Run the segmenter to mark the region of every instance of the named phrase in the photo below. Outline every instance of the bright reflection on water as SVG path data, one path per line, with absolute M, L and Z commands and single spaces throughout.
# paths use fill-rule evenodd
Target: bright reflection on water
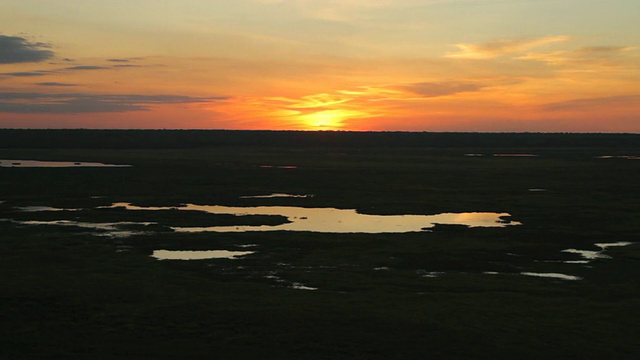
M 17 207 L 15 208 L 19 211 L 26 212 L 34 212 L 53 211 L 78 211 L 81 209 L 71 209 L 57 208 L 46 206 L 24 206 L 22 207 Z
M 570 275 L 559 273 L 548 273 L 526 272 L 520 272 L 519 275 L 529 276 L 536 277 L 548 278 L 573 281 L 582 280 L 582 278 L 577 276 Z M 482 274 L 489 275 L 514 275 L 509 273 L 503 273 L 492 271 L 486 271 Z
M 295 169 L 299 168 L 297 166 L 289 165 L 278 166 L 272 165 L 261 165 L 260 168 L 268 168 L 285 169 Z
M 567 263 L 587 263 L 592 260 L 599 259 L 610 259 L 611 257 L 603 253 L 608 247 L 613 247 L 627 246 L 633 244 L 630 242 L 617 242 L 613 243 L 598 243 L 594 244 L 602 250 L 596 251 L 588 250 L 570 249 L 566 249 L 561 251 L 567 253 L 579 254 L 585 260 L 579 261 L 567 261 Z
M 565 280 L 582 280 L 582 278 L 577 276 L 570 275 L 558 273 L 544 273 L 526 272 L 522 272 L 521 275 L 537 277 L 551 278 Z
M 290 288 L 298 290 L 316 291 L 319 288 L 310 287 L 300 283 L 295 282 L 291 284 Z
M 640 156 L 630 156 L 626 155 L 618 156 L 607 155 L 603 156 L 599 156 L 596 158 L 601 159 L 615 159 L 617 158 L 631 160 L 640 160 Z
M 592 260 L 602 258 L 610 258 L 610 257 L 606 255 L 601 253 L 601 251 L 577 250 L 579 249 L 566 249 L 561 252 L 577 254 L 581 256 L 583 258 L 588 260 Z
M 238 251 L 216 250 L 194 251 L 183 251 L 161 250 L 155 250 L 151 256 L 159 260 L 194 260 L 217 259 L 233 259 L 255 253 L 251 251 Z
M 264 195 L 246 196 L 242 196 L 239 198 L 246 199 L 256 199 L 275 198 L 307 198 L 315 196 L 311 194 L 307 195 L 297 195 L 291 194 L 277 193 L 273 193 L 275 194 Z
M 596 243 L 595 246 L 600 247 L 603 251 L 610 247 L 617 247 L 624 246 L 628 246 L 634 244 L 631 242 L 616 242 L 614 243 Z
M 82 222 L 66 220 L 40 221 L 36 220 L 20 221 L 8 219 L 0 219 L 1 220 L 8 221 L 22 225 L 40 226 L 44 225 L 55 226 L 63 226 L 76 227 L 93 230 L 104 231 L 104 233 L 98 233 L 97 236 L 106 236 L 114 238 L 118 238 L 129 237 L 135 235 L 144 234 L 147 232 L 141 231 L 123 229 L 123 227 L 132 226 L 146 226 L 156 224 L 149 222 L 126 222 L 104 223 L 98 223 Z
M 531 154 L 512 153 L 502 153 L 500 154 L 493 154 L 494 157 L 536 157 L 539 155 Z
M 421 277 L 428 278 L 436 278 L 443 275 L 444 274 L 443 272 L 433 271 L 429 271 L 422 269 L 416 271 L 416 274 L 420 275 Z
M 121 165 L 109 164 L 94 162 L 76 162 L 54 161 L 21 160 L 8 160 L 4 159 L 0 161 L 0 167 L 131 167 L 131 165 Z
M 172 227 L 176 232 L 237 232 L 260 231 L 304 231 L 328 233 L 399 233 L 424 231 L 438 224 L 455 225 L 465 225 L 471 227 L 502 227 L 510 225 L 517 225 L 521 223 L 505 221 L 501 218 L 511 216 L 507 213 L 481 213 L 477 212 L 463 213 L 446 213 L 435 215 L 376 215 L 360 214 L 356 210 L 329 208 L 310 208 L 279 206 L 236 207 L 213 205 L 199 205 L 189 204 L 178 207 L 146 207 L 134 206 L 128 203 L 115 203 L 111 207 L 124 207 L 129 210 L 165 210 L 172 209 L 200 211 L 212 214 L 232 214 L 237 216 L 250 215 L 272 215 L 285 217 L 291 222 L 273 226 L 268 225 L 256 226 L 223 226 L 201 227 Z

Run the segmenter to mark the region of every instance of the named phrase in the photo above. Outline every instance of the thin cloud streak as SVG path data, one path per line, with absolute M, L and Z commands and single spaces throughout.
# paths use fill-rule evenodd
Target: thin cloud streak
M 81 65 L 62 68 L 50 70 L 40 70 L 28 71 L 16 72 L 0 73 L 0 77 L 33 77 L 50 75 L 63 73 L 64 72 L 87 71 L 105 70 L 125 68 L 143 67 L 143 65 L 127 64 L 118 64 L 111 66 L 85 65 Z
M 37 71 L 17 72 L 4 73 L 0 73 L 0 77 L 6 76 L 7 77 L 32 77 L 43 76 L 52 74 L 56 73 L 54 71 L 38 70 Z
M 627 46 L 587 46 L 576 49 L 570 50 L 560 50 L 551 52 L 539 53 L 530 53 L 520 57 L 517 59 L 540 61 L 556 66 L 579 66 L 600 67 L 613 66 L 617 65 L 620 61 L 628 58 L 633 61 L 632 57 L 635 55 L 631 52 L 636 48 Z M 638 57 L 636 53 L 635 58 L 636 62 Z
M 569 40 L 570 36 L 552 36 L 530 39 L 497 39 L 481 44 L 473 44 L 463 43 L 453 45 L 458 48 L 458 51 L 447 53 L 444 57 L 462 59 L 490 59 L 509 54 L 514 54 L 552 43 L 563 42 Z
M 546 111 L 589 111 L 605 109 L 610 111 L 627 108 L 635 108 L 640 110 L 640 95 L 629 95 L 625 96 L 616 96 L 593 98 L 589 98 L 577 99 L 560 102 L 549 104 L 542 108 Z
M 209 103 L 228 99 L 228 97 L 197 97 L 174 95 L 150 95 L 128 94 L 102 94 L 80 93 L 44 93 L 22 92 L 5 92 L 0 94 L 0 112 L 25 114 L 40 113 L 64 114 L 118 112 L 139 111 L 149 110 L 155 105 Z
M 39 82 L 41 83 L 37 83 L 34 85 L 42 86 L 61 87 L 69 87 L 78 86 L 79 84 L 68 83 L 52 82 Z
M 424 97 L 435 97 L 452 95 L 464 92 L 476 92 L 487 86 L 486 85 L 467 82 L 423 82 L 421 83 L 416 83 L 408 85 L 400 86 L 397 88 L 403 89 Z
M 80 65 L 78 66 L 74 66 L 65 68 L 62 70 L 102 70 L 109 69 L 109 67 L 100 66 L 86 65 Z

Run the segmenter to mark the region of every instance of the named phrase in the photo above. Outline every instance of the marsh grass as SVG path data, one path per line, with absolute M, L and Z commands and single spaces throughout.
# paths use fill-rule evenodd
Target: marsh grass
M 133 164 L 131 168 L 56 169 L 0 168 L 0 218 L 19 220 L 69 220 L 95 222 L 150 221 L 149 233 L 123 238 L 100 237 L 86 229 L 55 226 L 23 226 L 0 220 L 0 354 L 3 359 L 66 359 L 355 358 L 413 359 L 514 358 L 636 358 L 640 353 L 637 337 L 640 302 L 640 245 L 608 248 L 611 259 L 596 259 L 588 266 L 550 262 L 576 258 L 561 251 L 568 248 L 587 249 L 600 242 L 638 241 L 640 204 L 639 161 L 595 158 L 604 154 L 636 155 L 636 147 L 570 146 L 575 140 L 569 137 L 565 147 L 485 145 L 477 147 L 402 147 L 399 142 L 382 147 L 224 146 L 173 149 L 89 148 L 0 149 L 0 158 L 83 161 Z M 399 234 L 333 234 L 298 232 L 177 234 L 167 227 L 284 221 L 280 218 L 212 216 L 201 213 L 126 211 L 119 209 L 90 210 L 116 202 L 130 202 L 143 206 L 168 206 L 191 203 L 237 206 L 274 205 L 351 208 L 370 214 L 429 214 L 474 211 L 507 212 L 524 225 L 502 228 L 469 228 L 458 226 L 437 226 L 430 232 Z M 157 261 L 150 256 L 154 250 L 246 250 L 245 244 L 255 253 L 235 260 Z M 583 277 L 581 281 L 569 281 L 521 276 L 521 272 L 556 272 Z M 45 206 L 87 209 L 80 211 L 28 213 L 16 211 L 15 206 Z M 508 153 L 538 153 L 536 158 L 464 157 L 465 153 Z M 315 194 L 308 198 L 243 199 L 244 195 L 275 193 Z M 261 164 L 296 165 L 297 169 L 260 168 Z M 317 292 L 292 289 L 293 282 L 316 288 Z M 528 192 L 529 188 L 546 188 L 547 192 Z

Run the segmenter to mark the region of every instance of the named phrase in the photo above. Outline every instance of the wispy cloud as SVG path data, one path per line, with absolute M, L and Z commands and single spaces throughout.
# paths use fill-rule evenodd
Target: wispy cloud
M 49 75 L 56 72 L 52 71 L 42 70 L 37 70 L 35 71 L 14 72 L 6 73 L 0 73 L 0 77 L 4 76 L 9 77 L 33 77 Z
M 207 103 L 228 99 L 228 97 L 196 97 L 176 95 L 150 95 L 128 94 L 103 94 L 81 93 L 46 93 L 24 92 L 0 92 L 0 112 L 13 113 L 40 113 L 63 114 L 86 113 L 102 113 L 150 110 L 153 105 L 180 104 Z
M 34 77 L 50 75 L 54 74 L 67 73 L 77 71 L 89 71 L 104 70 L 124 68 L 143 67 L 143 65 L 129 64 L 117 64 L 110 66 L 88 65 L 80 65 L 61 68 L 49 70 L 44 70 L 24 71 L 16 72 L 0 73 L 0 78 L 5 77 Z
M 261 118 L 270 118 L 276 127 L 307 129 L 312 128 L 331 128 L 336 129 L 352 125 L 357 122 L 380 118 L 390 114 L 396 114 L 412 104 L 429 101 L 431 97 L 441 96 L 464 92 L 481 90 L 485 85 L 471 82 L 431 83 L 424 82 L 411 84 L 384 84 L 358 87 L 350 89 L 337 90 L 333 92 L 294 97 L 237 98 L 223 106 L 220 110 L 224 112 L 226 106 L 232 114 L 242 113 L 242 119 Z
M 469 59 L 489 59 L 505 55 L 521 53 L 528 50 L 548 44 L 567 41 L 571 38 L 567 36 L 552 36 L 529 39 L 497 39 L 481 44 L 472 44 L 464 43 L 453 45 L 459 49 L 454 52 L 448 52 L 445 56 L 450 58 Z
M 631 108 L 640 109 L 640 95 L 626 95 L 624 96 L 616 96 L 592 98 L 587 98 L 577 99 L 554 103 L 544 106 L 543 109 L 547 111 L 589 111 L 601 109 L 605 109 L 609 111 L 622 108 Z
M 539 53 L 530 53 L 519 57 L 519 59 L 539 61 L 545 62 L 554 65 L 599 65 L 604 66 L 611 65 L 615 65 L 617 61 L 629 55 L 635 48 L 626 46 L 589 46 L 576 49 Z
M 62 70 L 100 70 L 109 69 L 109 67 L 102 66 L 88 65 L 77 65 L 79 66 L 74 66 L 65 68 Z
M 48 60 L 54 56 L 54 52 L 46 49 L 51 45 L 39 42 L 33 43 L 22 37 L 12 36 L 0 35 L 0 64 L 24 63 L 33 62 L 40 62 Z
M 40 82 L 35 84 L 35 85 L 42 86 L 61 87 L 67 87 L 78 86 L 78 84 L 69 83 L 53 82 Z
M 326 108 L 338 105 L 343 104 L 351 100 L 351 98 L 347 97 L 333 95 L 327 94 L 317 94 L 315 95 L 305 96 L 297 100 L 293 100 L 284 98 L 281 98 L 282 101 L 290 103 L 289 108 L 296 109 L 307 109 Z
M 230 114 L 240 114 L 241 119 L 267 118 L 271 120 L 276 128 L 303 129 L 315 128 L 336 129 L 343 127 L 346 123 L 358 119 L 373 118 L 382 115 L 381 106 L 366 106 L 368 101 L 383 98 L 381 94 L 367 87 L 363 87 L 356 90 L 343 90 L 330 93 L 324 93 L 295 97 L 270 97 L 240 98 L 227 104 Z M 383 90 L 387 92 L 399 93 L 397 90 Z M 224 112 L 226 108 L 219 109 Z
M 388 9 L 407 8 L 421 7 L 445 3 L 470 2 L 488 1 L 486 0 L 326 0 L 322 1 L 312 0 L 253 0 L 253 2 L 266 6 L 293 7 L 298 13 L 302 14 L 306 17 L 331 21 L 351 21 L 358 18 L 358 14 L 368 10 L 376 10 L 383 12 Z
M 113 68 L 133 68 L 144 67 L 144 65 L 128 64 L 116 64 L 118 65 L 113 65 Z
M 463 82 L 455 82 L 426 82 L 416 83 L 400 86 L 397 88 L 403 89 L 424 97 L 436 97 L 450 95 L 465 92 L 475 92 L 487 86 L 479 83 Z
M 633 49 L 632 47 L 622 46 L 586 46 L 588 47 L 583 47 L 576 50 L 575 51 L 576 54 L 589 55 L 607 55 Z

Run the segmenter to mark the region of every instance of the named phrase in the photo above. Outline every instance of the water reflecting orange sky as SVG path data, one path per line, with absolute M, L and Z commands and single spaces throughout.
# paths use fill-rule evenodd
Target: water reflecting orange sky
M 145 207 L 135 206 L 128 203 L 115 203 L 107 208 L 114 208 L 123 207 L 129 210 L 177 210 L 200 211 L 212 214 L 232 214 L 237 216 L 254 215 L 280 216 L 286 218 L 288 222 L 278 225 L 234 226 L 187 227 L 173 227 L 172 229 L 178 232 L 238 232 L 261 231 L 301 231 L 331 233 L 399 233 L 427 231 L 438 224 L 449 225 L 462 225 L 472 227 L 502 227 L 512 225 L 520 225 L 520 222 L 502 220 L 511 215 L 507 213 L 475 212 L 459 213 L 445 213 L 433 215 L 377 215 L 363 214 L 351 209 L 323 208 L 311 208 L 284 206 L 231 207 L 229 206 L 188 204 L 177 207 Z

